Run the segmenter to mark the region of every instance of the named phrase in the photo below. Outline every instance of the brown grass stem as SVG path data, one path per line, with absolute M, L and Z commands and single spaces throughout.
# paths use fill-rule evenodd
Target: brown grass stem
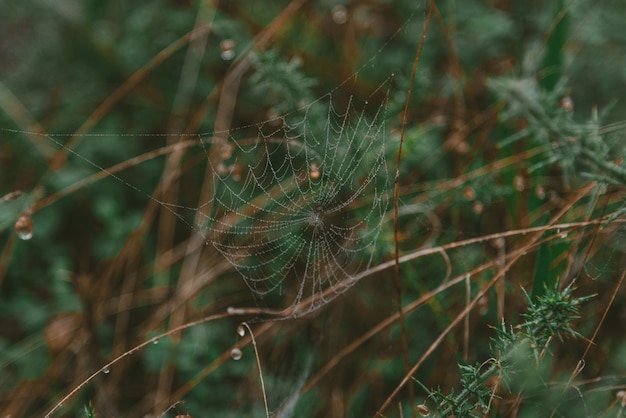
M 403 357 L 406 370 L 410 368 L 408 340 L 404 315 L 402 298 L 403 292 L 400 277 L 399 247 L 398 230 L 398 219 L 400 168 L 405 132 L 408 121 L 408 113 L 410 101 L 419 62 L 425 41 L 430 19 L 434 6 L 434 0 L 430 0 L 428 11 L 424 23 L 420 40 L 413 64 L 409 86 L 407 90 L 405 104 L 402 116 L 402 121 L 400 139 L 397 158 L 395 179 L 394 184 L 394 219 L 393 223 L 394 235 L 394 256 L 395 260 L 394 269 L 394 276 L 396 291 L 396 302 L 399 315 L 399 319 L 401 330 L 401 336 L 403 351 Z M 412 416 L 415 417 L 415 410 L 414 391 L 411 384 L 409 387 L 409 394 L 411 406 Z

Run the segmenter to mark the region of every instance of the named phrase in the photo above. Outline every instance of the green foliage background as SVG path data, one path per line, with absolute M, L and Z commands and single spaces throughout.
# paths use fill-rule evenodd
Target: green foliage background
M 173 327 L 236 307 L 258 306 L 243 280 L 210 245 L 193 249 L 196 213 L 210 179 L 206 172 L 211 142 L 190 143 L 225 128 L 234 139 L 257 137 L 256 124 L 296 110 L 329 92 L 338 107 L 352 101 L 371 116 L 385 103 L 390 173 L 394 173 L 409 79 L 430 2 L 372 0 L 178 1 L 123 2 L 33 1 L 0 3 L 0 296 L 0 416 L 43 416 L 64 396 L 109 361 Z M 400 171 L 398 243 L 401 255 L 460 242 L 459 246 L 401 263 L 401 300 L 405 308 L 452 278 L 468 276 L 469 296 L 477 296 L 520 248 L 524 251 L 470 312 L 468 322 L 454 328 L 414 375 L 414 395 L 404 387 L 384 416 L 409 416 L 419 402 L 434 409 L 469 380 L 480 380 L 481 371 L 468 366 L 494 357 L 492 340 L 503 322 L 524 328 L 528 306 L 544 299 L 545 290 L 575 282 L 575 296 L 598 295 L 583 304 L 563 342 L 555 337 L 542 364 L 521 370 L 509 392 L 492 385 L 481 396 L 496 394 L 489 405 L 462 404 L 467 416 L 601 416 L 625 412 L 626 342 L 623 338 L 624 290 L 616 287 L 624 271 L 625 106 L 623 102 L 626 5 L 619 1 L 439 0 L 432 14 L 408 109 Z M 61 407 L 56 416 L 265 416 L 254 349 L 234 332 L 243 319 L 255 329 L 270 411 L 281 417 L 373 416 L 406 374 L 400 325 L 396 319 L 389 327 L 374 328 L 397 312 L 392 268 L 364 279 L 322 309 L 302 318 L 268 322 L 263 314 L 234 315 L 192 326 L 138 350 L 98 375 Z M 433 294 L 405 316 L 409 363 L 413 365 L 466 305 L 467 294 L 461 283 Z M 391 260 L 395 249 L 391 212 L 375 249 L 377 264 Z M 20 241 L 13 227 L 22 214 L 34 222 L 33 239 Z M 580 372 L 568 381 L 606 309 L 608 313 Z M 187 144 L 182 152 L 171 150 L 141 162 L 135 159 L 178 142 Z M 310 124 L 323 133 L 328 114 L 310 114 Z M 524 248 L 526 238 L 535 226 L 542 240 Z M 231 347 L 242 341 L 243 359 L 230 360 Z M 229 98 L 233 100 L 232 120 L 220 118 Z M 369 331 L 373 334 L 340 357 L 335 357 Z M 471 243 L 463 240 L 499 233 L 503 235 Z M 552 220 L 570 228 L 547 229 Z M 125 161 L 127 166 L 113 174 L 110 168 Z M 129 89 L 117 97 L 115 91 L 126 83 Z

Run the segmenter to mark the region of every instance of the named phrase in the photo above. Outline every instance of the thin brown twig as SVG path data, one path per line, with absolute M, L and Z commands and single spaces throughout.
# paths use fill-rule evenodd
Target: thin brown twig
M 168 59 L 176 52 L 186 45 L 191 40 L 202 35 L 211 30 L 211 25 L 203 25 L 192 30 L 173 42 L 154 56 L 151 60 L 142 67 L 137 70 L 127 79 L 96 108 L 70 139 L 63 149 L 56 154 L 53 166 L 57 169 L 64 165 L 67 156 L 67 152 L 75 147 L 85 134 L 91 130 L 118 102 L 128 94 L 149 75 L 151 71 Z
M 144 153 L 110 167 L 106 168 L 101 167 L 90 161 L 88 161 L 98 169 L 98 172 L 88 177 L 84 178 L 57 192 L 39 200 L 33 204 L 32 211 L 36 212 L 55 202 L 60 199 L 104 178 L 112 177 L 134 189 L 137 189 L 117 176 L 116 174 L 136 165 L 166 154 L 174 152 L 182 148 L 186 148 L 200 145 L 204 142 L 210 141 L 208 138 L 202 141 L 198 140 L 190 140 L 173 144 Z
M 469 337 L 470 331 L 469 333 L 470 323 L 470 315 L 469 310 L 464 321 L 464 329 L 463 352 L 463 361 L 467 362 L 469 353 Z M 466 273 L 465 278 L 465 287 L 466 297 L 465 301 L 466 307 L 470 304 L 471 300 L 471 288 L 470 275 Z
M 576 222 L 569 222 L 532 227 L 515 230 L 510 230 L 467 239 L 454 242 L 435 247 L 423 248 L 403 256 L 399 258 L 400 264 L 411 261 L 446 250 L 454 249 L 478 243 L 485 242 L 503 237 L 522 236 L 536 232 L 541 233 L 552 230 L 582 228 L 590 226 L 594 226 L 606 222 L 606 218 L 602 218 L 593 220 Z M 308 309 L 316 304 L 319 300 L 328 300 L 336 290 L 337 287 L 344 288 L 365 278 L 387 270 L 393 268 L 396 261 L 392 259 L 347 278 L 337 286 L 329 288 L 317 296 L 311 296 L 301 302 L 297 305 L 281 310 L 277 310 L 253 308 L 231 308 L 231 313 L 240 315 L 247 314 L 273 316 L 279 318 L 289 318 L 294 316 L 298 312 L 312 312 Z M 622 222 L 617 220 L 614 222 Z
M 232 353 L 232 349 L 237 348 L 241 349 L 251 342 L 251 338 L 248 335 L 224 352 L 216 359 L 193 378 L 178 389 L 172 396 L 173 399 L 181 399 L 203 380 L 212 373 L 224 363 L 232 358 L 231 353 Z M 257 338 L 262 335 L 275 328 L 276 322 L 267 322 L 258 327 L 256 334 Z M 271 334 L 267 337 L 271 337 L 274 334 Z
M 227 317 L 229 313 L 223 313 L 208 316 L 182 325 L 149 339 L 120 355 L 107 363 L 83 381 L 59 401 L 50 410 L 43 418 L 49 418 L 79 391 L 95 378 L 102 373 L 106 373 L 112 366 L 124 358 L 129 356 L 149 345 L 165 337 L 197 325 L 213 321 Z
M 617 285 L 616 286 L 614 291 L 609 302 L 606 307 L 600 320 L 594 331 L 593 335 L 588 341 L 586 348 L 579 361 L 577 367 L 571 375 L 568 384 L 569 385 L 577 373 L 575 372 L 581 368 L 581 364 L 584 363 L 584 360 L 591 348 L 594 344 L 594 342 L 608 314 L 608 312 L 612 306 L 619 291 L 622 286 L 624 281 L 626 277 L 626 270 L 624 270 Z
M 394 256 L 395 260 L 394 271 L 394 275 L 396 291 L 397 305 L 401 330 L 403 353 L 403 357 L 406 370 L 410 370 L 408 339 L 403 309 L 402 295 L 403 295 L 400 273 L 398 229 L 399 193 L 400 168 L 405 131 L 408 120 L 408 113 L 411 96 L 418 67 L 434 5 L 434 0 L 430 0 L 429 7 L 423 26 L 421 37 L 415 57 L 403 112 L 399 146 L 397 158 L 395 179 L 394 186 L 394 217 L 393 221 L 394 237 Z M 409 385 L 409 393 L 412 415 L 415 418 L 415 409 L 414 392 L 413 385 Z
M 168 123 L 169 143 L 183 142 L 184 137 L 178 135 L 183 131 L 183 122 L 178 120 L 178 113 L 188 106 L 191 94 L 198 77 L 202 57 L 204 56 L 210 33 L 203 33 L 189 43 L 182 67 L 175 98 Z M 167 156 L 160 186 L 160 199 L 168 202 L 177 201 L 180 185 L 179 181 L 181 166 L 186 149 L 180 149 Z M 174 245 L 176 212 L 169 210 L 164 210 L 160 212 L 157 232 L 155 266 L 161 265 L 161 254 Z M 157 413 L 161 403 L 168 402 L 174 377 L 173 367 L 168 367 L 159 376 L 154 404 L 154 412 Z M 189 257 L 185 257 L 176 285 L 176 293 L 181 295 L 181 289 L 186 288 L 189 281 L 194 279 L 197 266 L 198 251 L 192 251 L 191 256 L 191 264 Z M 194 25 L 194 29 L 212 24 L 215 11 L 210 1 L 204 0 L 199 4 Z M 168 328 L 174 328 L 186 322 L 187 309 L 179 309 L 171 312 Z M 163 273 L 155 276 L 155 287 L 166 286 L 170 275 Z M 178 338 L 173 338 L 173 344 L 176 348 L 179 342 Z M 198 235 L 193 230 L 191 241 Z M 209 181 L 205 176 L 205 183 Z
M 520 254 L 510 260 L 478 293 L 471 303 L 464 308 L 462 312 L 457 315 L 435 340 L 387 398 L 374 417 L 379 417 L 389 406 L 392 401 L 403 387 L 408 383 L 412 376 L 443 341 L 446 336 L 465 316 L 489 290 L 523 255 L 523 251 Z M 582 187 L 570 201 L 557 214 L 553 216 L 547 226 L 553 226 L 555 222 L 571 209 L 573 205 L 585 196 L 597 185 L 594 181 Z M 527 248 L 532 247 L 541 237 L 541 233 L 532 234 L 522 248 Z
M 399 319 L 399 312 L 396 312 L 385 319 L 372 328 L 367 332 L 344 348 L 338 353 L 304 385 L 301 390 L 301 394 L 309 390 L 314 386 L 331 370 L 341 361 L 372 337 L 393 324 Z M 416 300 L 405 306 L 403 309 L 405 315 L 417 309 L 438 294 L 466 280 L 467 275 L 475 275 L 492 267 L 494 262 L 489 262 L 477 267 L 469 272 L 448 280 L 443 283 L 436 288 L 423 294 Z
M 341 361 L 374 336 L 400 319 L 397 312 L 382 321 L 360 337 L 345 347 L 330 360 L 302 387 L 300 394 L 305 393 L 313 387 Z M 416 300 L 404 307 L 404 313 L 407 314 L 415 310 L 431 299 L 436 295 L 449 288 L 466 280 L 467 275 L 472 276 L 477 274 L 487 269 L 494 267 L 496 261 L 491 261 L 475 268 L 472 270 L 454 278 L 445 281 L 438 287 L 422 295 Z M 278 315 L 281 313 L 257 308 L 229 308 L 228 312 L 233 315 Z M 506 258 L 512 258 L 530 252 L 527 246 L 520 249 L 510 252 L 505 255 Z M 553 237 L 543 238 L 537 245 L 555 238 Z M 563 226 L 563 224 L 551 225 L 552 230 Z M 594 224 L 600 224 L 603 220 L 599 220 Z M 360 278 L 366 278 L 365 274 Z M 435 251 L 430 254 L 439 253 Z M 520 234 L 525 234 L 525 232 L 520 232 Z
M 21 132 L 34 131 L 39 135 L 28 136 L 39 153 L 46 159 L 50 159 L 54 155 L 55 149 L 43 136 L 46 132 L 44 127 L 33 117 L 24 105 L 2 81 L 0 81 L 0 108 L 4 110 L 15 123 L 21 128 Z
M 241 326 L 245 326 L 249 333 L 255 354 L 258 369 L 259 373 L 259 377 L 261 384 L 266 416 L 268 418 L 270 417 L 267 398 L 262 369 L 260 359 L 256 342 L 254 335 L 250 326 L 246 322 L 242 322 Z

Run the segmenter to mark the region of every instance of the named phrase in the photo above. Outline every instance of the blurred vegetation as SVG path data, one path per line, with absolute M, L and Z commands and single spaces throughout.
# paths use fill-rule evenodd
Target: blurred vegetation
M 272 1 L 162 0 L 139 2 L 63 1 L 0 2 L 0 416 L 43 416 L 54 407 L 54 416 L 80 417 L 139 416 L 265 416 L 263 393 L 254 348 L 258 353 L 270 413 L 275 417 L 408 416 L 621 416 L 626 410 L 625 291 L 621 285 L 625 269 L 626 106 L 623 102 L 626 5 L 621 1 L 423 0 L 276 0 Z M 235 269 L 210 245 L 201 220 L 212 192 L 211 160 L 227 140 L 258 137 L 259 124 L 294 112 L 328 93 L 339 110 L 351 103 L 371 119 L 384 106 L 389 172 L 394 175 L 403 117 L 407 116 L 399 171 L 398 234 L 402 304 L 405 310 L 405 331 L 399 326 L 392 267 L 369 274 L 336 299 L 304 317 L 275 320 L 255 307 L 284 308 L 285 301 L 272 299 L 260 305 Z M 390 209 L 375 249 L 374 268 L 394 259 L 393 213 Z M 429 24 L 406 116 L 403 111 L 420 36 L 429 15 Z M 328 114 L 309 114 L 311 128 L 325 138 Z M 236 330 L 243 320 L 250 324 L 256 344 Z M 402 333 L 406 335 L 410 378 L 403 357 Z M 62 406 L 59 401 L 85 382 Z M 233 349 L 241 351 L 241 360 L 232 360 Z

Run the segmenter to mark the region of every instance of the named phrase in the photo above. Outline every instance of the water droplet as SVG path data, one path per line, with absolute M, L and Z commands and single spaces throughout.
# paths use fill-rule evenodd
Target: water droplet
M 245 336 L 246 331 L 244 326 L 243 325 L 239 325 L 237 329 L 237 332 L 240 337 L 241 337 Z
M 430 410 L 425 404 L 421 404 L 417 406 L 417 411 L 422 417 L 426 417 L 430 416 Z
M 228 61 L 233 59 L 235 55 L 234 50 L 235 44 L 234 40 L 230 39 L 225 39 L 220 42 L 221 58 Z
M 33 236 L 34 224 L 30 215 L 26 214 L 21 214 L 18 218 L 14 226 L 14 229 L 18 236 L 22 240 L 30 240 Z
M 561 107 L 565 110 L 569 112 L 573 110 L 574 104 L 574 103 L 571 97 L 569 96 L 565 96 L 561 98 L 560 103 Z
M 345 24 L 347 21 L 347 12 L 344 6 L 340 5 L 334 6 L 331 12 L 333 21 L 337 24 Z
M 318 163 L 314 162 L 310 164 L 309 171 L 310 178 L 316 180 L 320 178 L 321 174 L 320 167 Z
M 225 142 L 219 146 L 219 154 L 221 159 L 224 160 L 229 159 L 233 154 L 235 147 L 231 143 L 227 142 Z
M 109 374 L 110 373 L 110 369 L 107 367 L 106 366 L 103 370 L 104 375 L 105 374 Z
M 238 348 L 233 348 L 230 354 L 232 359 L 235 360 L 240 360 L 242 356 L 242 353 L 240 349 Z
M 546 195 L 545 188 L 542 186 L 538 186 L 535 191 L 536 197 L 542 200 L 546 197 Z
M 474 213 L 478 215 L 483 213 L 484 207 L 483 202 L 477 201 L 472 205 L 472 209 Z
M 564 239 L 568 237 L 568 233 L 564 233 L 560 235 L 560 238 Z
M 237 164 L 233 164 L 230 168 L 231 177 L 233 180 L 238 182 L 241 181 L 244 173 L 244 168 L 242 164 L 236 163 Z
M 502 237 L 498 237 L 500 238 L 496 238 L 493 243 L 494 247 L 498 249 L 501 249 L 505 247 L 506 243 L 505 239 Z
M 222 163 L 220 163 L 216 166 L 216 170 L 215 170 L 218 175 L 224 175 L 228 174 L 228 170 L 226 166 Z
M 158 344 L 159 342 L 159 341 L 155 339 L 152 343 L 154 345 Z
M 463 194 L 466 199 L 471 201 L 475 199 L 476 198 L 476 194 L 475 190 L 471 187 L 465 187 L 463 190 Z

